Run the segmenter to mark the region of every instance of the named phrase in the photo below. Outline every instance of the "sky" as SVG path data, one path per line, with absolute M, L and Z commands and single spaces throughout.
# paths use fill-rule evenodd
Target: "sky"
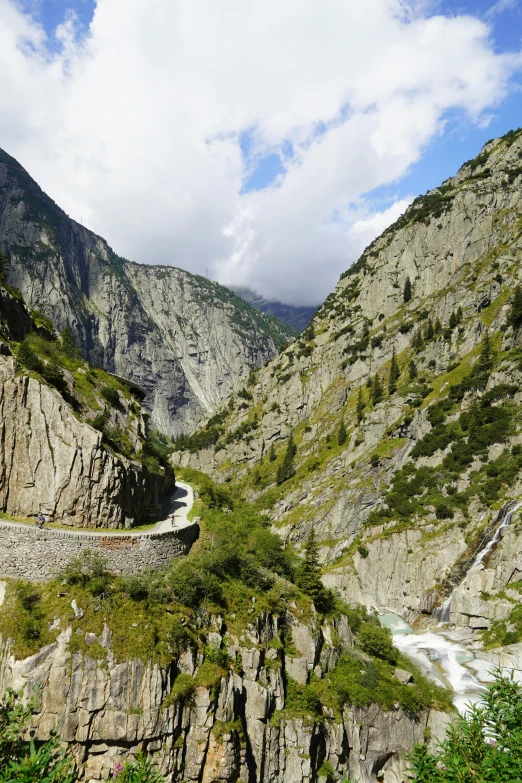
M 299 0 L 25 0 L 0 0 L 0 146 L 20 161 L 41 186 L 69 215 L 107 239 L 117 253 L 140 263 L 170 264 L 214 278 L 226 285 L 248 285 L 265 296 L 298 305 L 319 305 L 369 242 L 400 215 L 415 196 L 439 184 L 477 153 L 486 141 L 522 124 L 522 0 Z

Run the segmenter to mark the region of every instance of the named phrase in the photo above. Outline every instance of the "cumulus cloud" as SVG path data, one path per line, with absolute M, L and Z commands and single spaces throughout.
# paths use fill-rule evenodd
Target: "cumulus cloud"
M 51 47 L 40 25 L 13 0 L 0 0 L 0 145 L 17 158 L 68 213 L 108 239 L 118 253 L 142 262 L 172 264 L 231 283 L 250 285 L 266 295 L 297 303 L 319 303 L 366 243 L 405 207 L 401 202 L 372 216 L 363 194 L 400 178 L 442 129 L 447 112 L 457 109 L 477 122 L 505 96 L 512 72 L 520 66 L 520 56 L 495 54 L 486 24 L 469 16 L 430 16 L 425 3 L 402 0 L 366 0 L 365 4 L 338 0 L 263 0 L 262 4 L 237 0 L 99 0 L 86 35 L 70 12 L 54 34 Z M 245 193 L 245 184 L 255 162 L 273 154 L 281 156 L 280 172 L 268 188 Z M 247 132 L 250 142 L 246 157 L 241 142 Z

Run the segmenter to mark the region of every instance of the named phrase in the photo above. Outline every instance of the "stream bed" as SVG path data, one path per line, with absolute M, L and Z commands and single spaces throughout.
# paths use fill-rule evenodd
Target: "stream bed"
M 439 627 L 418 633 L 400 617 L 391 613 L 379 615 L 380 623 L 392 631 L 394 645 L 406 656 L 412 660 L 425 675 L 436 683 L 452 690 L 454 694 L 453 702 L 460 713 L 465 714 L 468 704 L 479 702 L 485 689 L 485 683 L 492 681 L 490 671 L 492 667 L 490 663 L 478 659 L 462 644 L 447 637 L 452 633 Z

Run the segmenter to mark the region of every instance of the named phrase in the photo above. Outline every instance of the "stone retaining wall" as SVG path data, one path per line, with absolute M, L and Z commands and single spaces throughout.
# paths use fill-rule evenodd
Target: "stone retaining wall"
M 94 535 L 50 529 L 39 530 L 35 527 L 16 525 L 0 520 L 0 576 L 28 579 L 34 581 L 44 581 L 58 575 L 66 565 L 86 550 L 96 551 L 107 560 L 110 569 L 117 573 L 128 575 L 152 568 L 165 568 L 172 559 L 188 554 L 199 533 L 198 523 L 176 530 L 160 533 Z

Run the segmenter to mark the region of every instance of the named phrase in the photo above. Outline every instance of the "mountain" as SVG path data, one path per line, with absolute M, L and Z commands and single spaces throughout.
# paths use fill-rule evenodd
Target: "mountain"
M 302 332 L 309 324 L 318 308 L 309 306 L 293 306 L 274 300 L 268 300 L 248 287 L 242 287 L 230 286 L 230 289 L 254 307 L 264 313 L 277 318 L 286 324 L 297 333 Z
M 283 323 L 260 313 L 226 288 L 204 278 L 173 267 L 131 263 L 118 256 L 103 239 L 68 217 L 39 187 L 25 170 L 11 157 L 0 150 L 0 246 L 9 257 L 9 282 L 20 290 L 26 301 L 52 319 L 60 329 L 69 327 L 89 362 L 135 381 L 147 391 L 146 404 L 153 425 L 168 435 L 190 432 L 206 416 L 213 412 L 246 378 L 249 372 L 276 354 L 279 346 L 294 334 Z
M 519 521 L 510 526 L 483 562 L 467 573 L 513 502 L 522 496 L 522 130 L 491 141 L 443 185 L 416 199 L 401 218 L 370 245 L 329 296 L 303 335 L 258 373 L 241 404 L 230 407 L 182 446 L 175 460 L 211 473 L 220 481 L 233 479 L 259 509 L 264 509 L 284 540 L 300 546 L 312 527 L 320 542 L 324 583 L 339 590 L 345 599 L 410 618 L 435 612 L 453 591 L 449 616 L 454 624 L 470 632 L 477 646 L 522 642 L 522 624 L 517 620 L 518 588 L 522 567 L 522 539 Z

